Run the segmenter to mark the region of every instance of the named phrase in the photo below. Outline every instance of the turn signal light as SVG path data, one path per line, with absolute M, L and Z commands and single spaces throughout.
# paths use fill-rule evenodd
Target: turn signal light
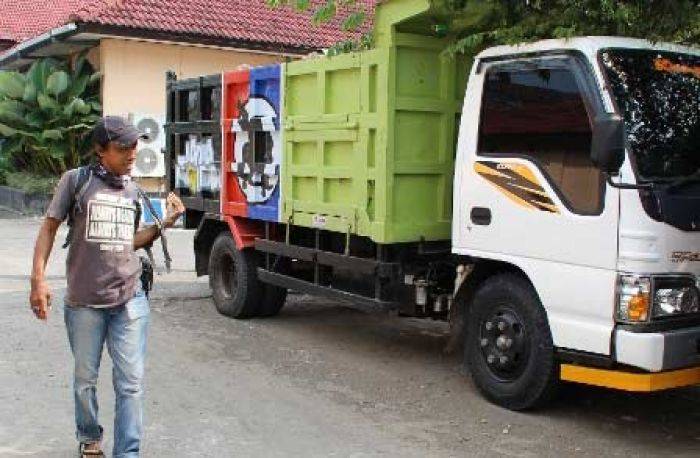
M 642 293 L 639 293 L 632 297 L 629 302 L 628 309 L 628 316 L 631 321 L 646 321 L 648 317 L 649 307 L 649 296 Z
M 632 275 L 621 275 L 618 280 L 618 292 L 616 318 L 619 322 L 636 323 L 648 321 L 650 314 L 651 292 L 651 279 L 648 277 L 640 277 Z

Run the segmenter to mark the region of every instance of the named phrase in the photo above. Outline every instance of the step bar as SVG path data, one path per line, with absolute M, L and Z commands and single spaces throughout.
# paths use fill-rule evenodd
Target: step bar
M 375 259 L 358 257 L 320 250 L 319 249 L 303 247 L 265 239 L 255 239 L 255 249 L 261 252 L 305 261 L 314 262 L 326 266 L 347 268 L 364 275 L 378 276 L 384 278 L 392 278 L 398 270 L 400 264 L 387 262 L 382 262 Z
M 299 292 L 311 294 L 341 301 L 356 305 L 359 304 L 377 310 L 387 311 L 397 309 L 398 303 L 378 300 L 357 294 L 335 289 L 285 275 L 269 271 L 263 268 L 258 268 L 258 279 L 265 283 L 294 290 Z

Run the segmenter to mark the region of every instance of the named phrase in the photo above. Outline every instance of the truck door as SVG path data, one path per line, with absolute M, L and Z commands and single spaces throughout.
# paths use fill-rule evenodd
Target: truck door
M 465 107 L 478 106 L 478 110 L 464 110 L 459 143 L 455 205 L 458 209 L 453 232 L 456 252 L 508 262 L 521 268 L 531 280 L 547 311 L 556 346 L 608 354 L 612 320 L 612 302 L 615 280 L 619 193 L 607 186 L 603 176 L 590 160 L 592 118 L 604 108 L 590 67 L 582 56 L 562 55 L 481 62 L 471 77 Z

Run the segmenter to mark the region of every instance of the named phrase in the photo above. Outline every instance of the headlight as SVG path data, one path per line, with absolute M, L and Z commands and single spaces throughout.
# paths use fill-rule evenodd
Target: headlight
M 618 278 L 618 293 L 616 317 L 618 321 L 632 323 L 646 322 L 649 318 L 649 314 L 651 291 L 651 281 L 650 277 L 643 277 L 631 275 L 620 275 Z
M 653 276 L 619 275 L 618 280 L 617 292 L 616 321 L 624 323 L 642 323 L 647 322 L 651 319 L 661 319 L 669 317 L 700 313 L 700 292 L 694 278 L 689 276 Z
M 694 280 L 689 277 L 660 277 L 655 279 L 654 284 L 654 294 L 653 317 L 663 317 L 676 316 L 700 312 L 698 289 Z

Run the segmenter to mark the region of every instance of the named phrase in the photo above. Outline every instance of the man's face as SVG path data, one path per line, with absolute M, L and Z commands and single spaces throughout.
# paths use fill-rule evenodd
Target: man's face
M 128 146 L 124 146 L 114 142 L 109 142 L 100 154 L 102 165 L 108 170 L 117 175 L 131 175 L 137 152 L 137 142 Z

